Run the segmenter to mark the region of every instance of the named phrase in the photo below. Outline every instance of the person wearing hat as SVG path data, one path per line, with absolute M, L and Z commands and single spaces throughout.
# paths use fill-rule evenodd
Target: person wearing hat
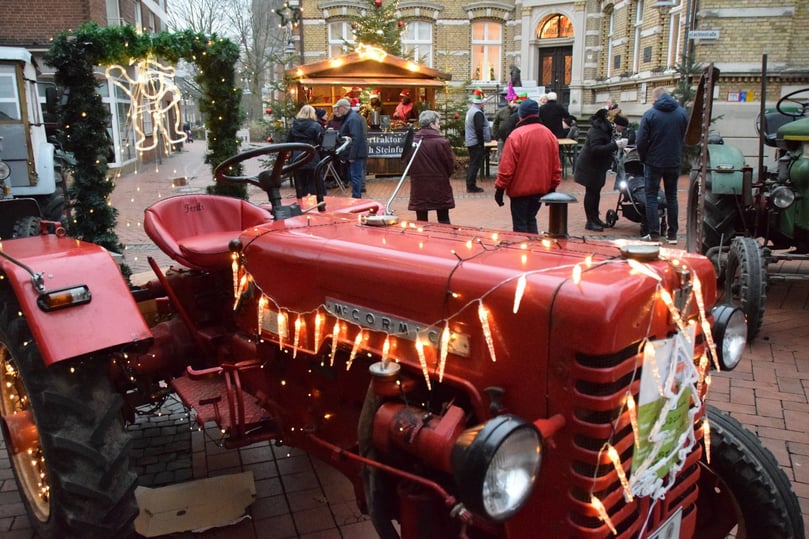
M 570 116 L 567 110 L 564 106 L 557 102 L 557 95 L 554 91 L 547 94 L 547 102 L 540 107 L 540 116 L 542 123 L 552 131 L 557 138 L 564 138 L 567 130 L 562 123 Z
M 561 181 L 562 171 L 557 139 L 552 132 L 540 122 L 538 102 L 527 98 L 518 108 L 519 121 L 504 145 L 503 154 L 500 159 L 495 187 L 495 201 L 500 206 L 504 206 L 503 195 L 508 194 L 510 201 L 510 208 L 514 232 L 539 233 L 536 217 L 541 205 L 541 197 L 557 188 Z
M 615 133 L 618 138 L 626 138 L 628 141 L 628 146 L 635 146 L 635 139 L 636 135 L 634 130 L 630 127 L 628 119 L 620 114 L 613 117 L 613 121 L 615 126 Z M 607 113 L 609 119 L 609 110 Z
M 393 114 L 393 119 L 405 122 L 412 120 L 416 120 L 418 118 L 418 114 L 412 101 L 410 95 L 410 91 L 407 89 L 403 89 L 400 94 L 400 102 L 397 106 Z
M 477 177 L 485 157 L 485 131 L 488 127 L 488 121 L 485 116 L 483 109 L 485 99 L 482 90 L 475 88 L 470 106 L 465 117 L 464 137 L 469 156 L 469 163 L 466 175 L 466 189 L 468 193 L 480 193 L 485 190 L 476 185 Z
M 365 163 L 368 153 L 367 141 L 365 135 L 367 125 L 361 115 L 353 110 L 348 99 L 342 98 L 336 102 L 333 108 L 335 116 L 343 118 L 340 128 L 340 135 L 351 137 L 350 147 L 339 157 L 348 162 L 348 171 L 351 182 L 353 198 L 360 198 L 365 180 Z
M 510 134 L 516 126 L 517 122 L 519 121 L 518 108 L 521 103 L 527 99 L 527 92 L 521 92 L 516 95 L 514 109 L 505 125 L 499 128 L 499 133 L 502 138 L 504 144 Z M 501 148 L 500 154 L 502 154 L 502 150 Z
M 495 114 L 492 126 L 492 137 L 498 141 L 498 149 L 497 153 L 498 159 L 502 152 L 505 140 L 511 129 L 506 128 L 509 124 L 511 116 L 516 113 L 518 106 L 516 93 L 510 98 L 508 98 L 505 105 L 500 108 Z
M 615 152 L 627 146 L 627 139 L 613 140 L 612 127 L 608 119 L 608 111 L 600 108 L 590 119 L 590 127 L 587 132 L 586 140 L 577 158 L 574 175 L 574 181 L 579 184 L 585 186 L 584 208 L 586 217 L 585 230 L 601 232 L 607 225 L 599 219 L 600 194 L 606 180 L 606 173 L 613 163 Z

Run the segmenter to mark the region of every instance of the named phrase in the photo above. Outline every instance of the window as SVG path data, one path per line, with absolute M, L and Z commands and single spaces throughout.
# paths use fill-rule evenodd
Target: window
M 103 102 L 110 107 L 110 116 L 108 126 L 108 131 L 113 142 L 114 150 L 110 148 L 110 164 L 120 166 L 124 163 L 135 159 L 135 135 L 130 112 L 131 99 L 124 90 L 106 80 L 99 88 L 99 93 L 102 97 Z M 126 81 L 119 79 L 121 83 L 126 84 Z
M 549 18 L 537 29 L 537 39 L 572 38 L 574 35 L 573 26 L 570 20 L 566 17 L 562 15 L 555 15 Z
M 338 21 L 328 23 L 328 37 L 329 57 L 333 57 L 342 55 L 348 53 L 348 44 L 354 45 L 353 33 L 349 21 Z
M 427 22 L 419 21 L 413 21 L 406 24 L 405 30 L 402 36 L 402 41 L 403 57 L 411 59 L 428 67 L 432 67 L 433 54 L 432 31 L 432 24 Z
M 615 22 L 615 13 L 613 9 L 609 14 L 608 19 L 607 44 L 607 68 L 606 77 L 608 78 L 612 76 L 612 64 L 610 61 L 613 57 L 613 41 Z
M 497 81 L 501 79 L 502 26 L 498 23 L 488 22 L 477 22 L 472 24 L 471 53 L 471 79 L 478 81 Z
M 108 25 L 122 25 L 126 23 L 121 16 L 120 10 L 120 6 L 118 0 L 106 0 L 106 13 L 107 17 Z
M 640 44 L 642 32 L 644 3 L 643 0 L 638 0 L 636 7 L 634 31 L 633 65 L 633 72 L 637 74 L 640 70 L 640 50 L 641 52 Z
M 16 72 L 13 65 L 0 65 L 0 121 L 5 121 L 14 120 L 18 121 L 22 119 L 17 88 Z
M 672 13 L 670 21 L 669 38 L 668 46 L 667 67 L 672 68 L 681 61 L 679 53 L 681 47 L 680 42 L 680 13 Z
M 142 7 L 140 1 L 133 2 L 134 16 L 134 27 L 139 31 L 143 31 Z

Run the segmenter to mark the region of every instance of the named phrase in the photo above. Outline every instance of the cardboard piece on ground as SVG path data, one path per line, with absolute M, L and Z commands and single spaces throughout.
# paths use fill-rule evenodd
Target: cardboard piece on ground
M 140 511 L 135 521 L 135 528 L 138 533 L 146 537 L 153 537 L 172 533 L 199 530 L 228 525 L 241 520 L 245 515 L 246 508 L 254 502 L 256 491 L 252 471 L 242 473 L 220 476 L 155 488 L 137 487 L 135 494 Z

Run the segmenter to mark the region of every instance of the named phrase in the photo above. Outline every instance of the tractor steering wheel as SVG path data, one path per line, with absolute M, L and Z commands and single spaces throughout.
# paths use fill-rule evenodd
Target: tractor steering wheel
M 776 109 L 779 113 L 789 117 L 798 118 L 806 116 L 809 109 L 809 88 L 803 88 L 783 96 L 776 104 Z M 789 103 L 796 104 L 800 109 L 800 111 L 793 111 L 783 108 L 784 103 Z M 808 94 L 802 98 L 798 99 L 793 96 L 804 93 Z
M 216 182 L 247 183 L 259 187 L 268 193 L 274 188 L 279 188 L 282 183 L 282 177 L 304 165 L 314 157 L 316 150 L 314 146 L 304 143 L 280 143 L 246 151 L 229 158 L 218 165 L 214 171 L 214 178 Z M 275 154 L 274 161 L 269 169 L 252 176 L 232 175 L 235 166 L 253 158 L 272 155 Z M 301 152 L 293 159 L 294 152 Z

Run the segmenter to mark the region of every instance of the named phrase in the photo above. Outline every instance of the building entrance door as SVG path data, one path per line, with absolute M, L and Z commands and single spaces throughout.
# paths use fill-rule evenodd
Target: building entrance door
M 539 79 L 538 84 L 545 86 L 546 92 L 553 91 L 557 93 L 559 103 L 566 106 L 569 104 L 572 63 L 572 46 L 562 46 L 564 47 L 542 48 L 539 49 Z

